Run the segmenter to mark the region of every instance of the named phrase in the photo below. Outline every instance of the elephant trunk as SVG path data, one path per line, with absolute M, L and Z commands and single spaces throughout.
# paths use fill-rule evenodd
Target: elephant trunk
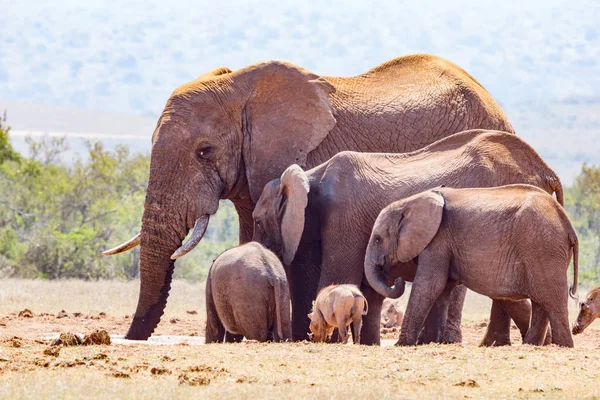
M 382 268 L 368 259 L 365 264 L 365 273 L 367 280 L 373 289 L 383 296 L 390 298 L 397 298 L 401 297 L 405 289 L 405 282 L 399 277 L 396 281 L 394 287 L 390 287 L 382 275 Z
M 145 210 L 141 233 L 140 264 L 140 293 L 137 308 L 133 319 L 125 338 L 133 340 L 146 340 L 152 334 L 163 315 L 170 289 L 174 267 L 174 262 L 171 258 L 173 252 L 177 250 L 181 244 L 183 238 L 187 233 L 187 229 L 183 226 L 165 221 L 165 216 L 147 209 Z M 179 228 L 169 230 L 167 227 L 175 227 Z

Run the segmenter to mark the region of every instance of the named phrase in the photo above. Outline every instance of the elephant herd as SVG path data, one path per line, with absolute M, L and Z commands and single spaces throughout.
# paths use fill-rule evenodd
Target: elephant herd
M 145 341 L 152 333 L 164 313 L 176 260 L 198 245 L 221 199 L 232 200 L 239 217 L 241 246 L 223 252 L 214 262 L 207 279 L 207 341 L 239 341 L 243 336 L 259 340 L 305 340 L 311 330 L 318 341 L 338 326 L 341 339 L 346 339 L 346 326 L 352 322 L 354 340 L 369 345 L 379 344 L 383 298 L 399 298 L 407 281 L 413 284 L 397 345 L 460 342 L 462 309 L 467 288 L 493 298 L 490 320 L 482 345 L 509 345 L 511 318 L 517 325 L 525 343 L 573 346 L 567 311 L 568 299 L 577 289 L 578 238 L 564 210 L 562 186 L 557 175 L 526 142 L 516 136 L 504 112 L 483 86 L 461 68 L 437 56 L 418 54 L 396 58 L 354 77 L 322 77 L 289 63 L 268 61 L 237 70 L 218 68 L 179 88 L 170 96 L 153 133 L 150 173 L 140 233 L 124 244 L 103 253 L 110 256 L 140 245 L 140 291 L 137 309 L 125 338 Z M 572 257 L 574 262 L 573 286 L 569 292 L 566 272 Z M 191 229 L 191 239 L 182 243 Z

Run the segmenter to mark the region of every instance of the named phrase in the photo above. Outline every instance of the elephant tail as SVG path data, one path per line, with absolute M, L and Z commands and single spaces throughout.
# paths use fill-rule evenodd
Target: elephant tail
M 579 245 L 577 236 L 573 233 L 572 235 L 568 235 L 573 249 L 573 266 L 574 264 L 573 272 L 574 276 L 573 280 L 573 284 L 569 291 L 570 298 L 577 299 L 576 295 L 577 291 L 578 281 L 578 261 Z
M 368 311 L 368 303 L 366 299 L 363 295 L 359 296 L 363 299 L 364 303 L 364 308 L 362 314 L 363 315 L 367 315 Z
M 289 290 L 287 285 L 287 281 L 284 281 L 277 279 L 273 284 L 275 299 L 276 325 L 278 340 L 283 341 L 291 340 L 291 327 L 290 304 Z
M 562 206 L 564 207 L 564 197 L 562 184 L 558 176 L 554 175 L 552 176 L 547 177 L 549 186 L 550 186 L 556 197 L 557 202 Z

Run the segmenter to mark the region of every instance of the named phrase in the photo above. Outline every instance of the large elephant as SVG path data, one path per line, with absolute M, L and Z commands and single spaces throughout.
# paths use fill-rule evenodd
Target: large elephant
M 238 213 L 240 225 L 240 243 L 248 242 L 252 234 L 252 210 L 265 184 L 280 175 L 286 167 L 295 163 L 305 168 L 316 166 L 343 150 L 367 152 L 409 152 L 459 131 L 474 128 L 494 129 L 513 132 L 513 128 L 500 107 L 483 87 L 465 71 L 450 62 L 431 55 L 411 55 L 394 59 L 355 77 L 322 77 L 289 63 L 272 61 L 256 64 L 234 71 L 227 68 L 216 69 L 175 90 L 168 100 L 153 134 L 150 173 L 140 233 L 129 241 L 104 253 L 109 256 L 140 244 L 140 292 L 137 308 L 126 338 L 131 339 L 146 339 L 152 334 L 163 313 L 169 293 L 175 258 L 182 256 L 200 241 L 210 215 L 216 213 L 220 199 L 231 199 Z M 307 251 L 297 257 L 295 271 L 310 271 L 320 268 L 320 254 Z M 182 241 L 193 226 L 192 238 L 182 246 Z M 310 278 L 299 272 L 298 282 Z M 362 342 L 375 341 L 367 335 Z
M 559 203 L 563 202 L 562 186 L 556 174 L 526 142 L 512 134 L 496 131 L 471 130 L 458 133 L 413 152 L 402 154 L 340 152 L 325 163 L 305 172 L 296 165 L 289 166 L 281 176 L 266 185 L 253 213 L 255 223 L 253 240 L 258 241 L 280 256 L 291 280 L 293 333 L 297 334 L 308 328 L 306 312 L 318 290 L 333 283 L 346 283 L 359 285 L 370 306 L 370 313 L 364 317 L 362 336 L 366 335 L 376 342 L 379 338 L 380 311 L 383 298 L 378 293 L 395 299 L 402 293 L 385 285 L 371 286 L 380 282 L 370 279 L 368 284 L 363 278 L 365 253 L 373 224 L 380 211 L 392 202 L 441 185 L 453 187 L 489 187 L 515 183 L 528 183 L 539 187 L 550 193 L 556 193 Z M 452 307 L 455 311 L 449 315 L 445 333 L 444 325 L 437 322 L 442 316 L 434 311 L 421 342 L 460 342 L 460 319 L 465 290 L 461 285 L 454 289 Z M 308 278 L 298 282 L 295 278 L 295 262 L 290 265 L 298 249 L 309 249 L 322 255 L 322 270 L 303 272 Z M 530 315 L 529 305 L 526 300 L 508 307 L 502 306 L 502 301 L 495 301 L 496 308 L 508 309 L 523 334 L 527 332 Z M 386 271 L 385 279 L 391 284 L 397 279 L 413 281 L 417 266 L 411 259 Z M 495 328 L 488 330 L 486 336 L 497 334 L 500 340 L 509 336 L 510 325 L 496 319 L 489 324 Z M 484 343 L 508 343 L 485 337 Z
M 415 345 L 421 328 L 434 301 L 448 306 L 449 289 L 459 282 L 477 292 L 495 299 L 532 299 L 531 325 L 524 339 L 524 343 L 538 345 L 544 344 L 549 320 L 552 333 L 552 343 L 573 348 L 568 315 L 568 298 L 576 293 L 578 277 L 578 241 L 576 233 L 562 206 L 544 191 L 531 185 L 508 185 L 494 188 L 439 188 L 422 192 L 391 204 L 382 210 L 374 224 L 365 257 L 365 272 L 370 283 L 382 294 L 394 292 L 381 275 L 382 270 L 393 265 L 418 260 L 411 294 L 397 345 Z M 568 290 L 567 270 L 572 256 L 574 261 L 573 286 Z M 403 288 L 403 282 L 396 285 Z

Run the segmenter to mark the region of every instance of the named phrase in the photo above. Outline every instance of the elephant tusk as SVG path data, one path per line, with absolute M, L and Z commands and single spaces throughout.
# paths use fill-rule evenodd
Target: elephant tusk
M 118 246 L 103 252 L 102 253 L 103 256 L 110 256 L 124 252 L 129 250 L 139 245 L 141 241 L 141 234 L 139 233 L 126 242 Z
M 192 235 L 188 241 L 180 247 L 171 255 L 171 259 L 175 260 L 188 253 L 195 248 L 196 245 L 200 242 L 204 235 L 206 231 L 208 224 L 210 216 L 206 214 L 196 220 L 193 230 Z

